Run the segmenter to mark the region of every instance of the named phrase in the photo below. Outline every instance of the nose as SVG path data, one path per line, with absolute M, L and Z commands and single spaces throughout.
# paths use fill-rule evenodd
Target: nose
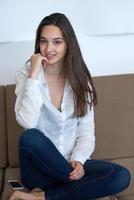
M 48 42 L 46 46 L 46 51 L 48 52 L 52 50 L 52 43 L 50 42 Z

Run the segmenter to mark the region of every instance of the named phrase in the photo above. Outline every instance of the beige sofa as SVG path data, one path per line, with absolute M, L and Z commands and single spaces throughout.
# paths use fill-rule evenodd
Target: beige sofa
M 125 166 L 130 170 L 132 177 L 131 183 L 128 189 L 121 193 L 117 195 L 117 198 L 121 200 L 134 200 L 134 74 L 129 75 L 119 75 L 100 77 L 94 77 L 94 82 L 97 90 L 98 96 L 98 104 L 95 108 L 96 137 L 96 148 L 93 154 L 93 158 L 110 160 L 121 164 Z M 18 149 L 18 140 L 21 133 L 22 129 L 17 123 L 15 119 L 14 110 L 15 95 L 14 93 L 15 85 L 9 85 L 7 86 L 0 86 L 0 188 L 1 200 L 5 200 L 10 191 L 6 183 L 8 179 L 19 178 L 19 172 Z

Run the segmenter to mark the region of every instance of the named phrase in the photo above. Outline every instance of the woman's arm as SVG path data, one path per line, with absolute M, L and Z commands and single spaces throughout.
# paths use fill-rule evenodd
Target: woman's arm
M 22 71 L 21 71 L 16 74 L 16 86 L 15 93 L 17 97 L 15 104 L 15 109 L 16 119 L 21 126 L 25 128 L 33 128 L 37 125 L 40 114 L 40 109 L 43 103 L 40 88 L 40 84 L 39 80 L 35 79 L 32 79 L 28 77 L 28 72 L 27 74 Z
M 87 159 L 89 159 L 94 150 L 95 146 L 95 142 L 94 125 L 94 113 L 93 106 L 90 111 L 90 107 L 88 104 L 88 111 L 85 117 L 83 117 L 79 118 L 78 122 L 77 133 L 76 143 L 71 156 L 71 161 L 77 161 L 83 164 L 84 164 Z

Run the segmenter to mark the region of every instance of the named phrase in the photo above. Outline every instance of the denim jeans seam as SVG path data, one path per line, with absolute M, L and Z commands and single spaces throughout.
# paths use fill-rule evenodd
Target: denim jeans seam
M 45 164 L 41 161 L 43 160 L 39 160 L 41 159 L 32 151 L 33 150 L 28 147 L 22 146 L 20 146 L 20 149 L 24 149 L 32 153 L 43 165 L 51 172 L 52 172 L 57 176 L 59 176 L 59 174 L 57 173 L 54 172 L 56 171 L 50 170 L 50 167 L 49 169 L 47 165 L 44 165 Z M 61 178 L 63 177 L 61 176 L 60 176 Z
M 106 177 L 111 175 L 112 173 L 113 175 L 114 170 L 113 166 L 109 165 L 111 164 L 105 164 L 108 165 L 112 168 L 112 171 L 108 174 L 104 176 L 97 178 L 96 179 L 91 181 L 92 182 L 94 182 L 105 178 Z M 66 192 L 61 193 L 63 194 L 57 195 L 56 195 L 50 198 L 46 196 L 46 200 L 49 200 L 53 199 L 58 198 L 64 195 Z M 77 189 L 83 185 L 89 182 L 87 181 L 85 182 L 84 182 L 79 185 L 78 185 L 74 188 L 72 188 L 72 190 L 66 193 L 69 193 Z
M 63 192 L 62 194 L 58 195 L 56 195 L 50 198 L 48 197 L 46 197 L 46 200 L 49 200 L 61 197 L 62 196 L 67 193 L 68 193 L 68 192 Z M 81 186 L 88 182 L 88 181 L 85 182 L 81 184 L 82 185 L 77 186 L 70 191 L 69 190 L 69 194 L 71 192 L 74 190 L 75 190 Z

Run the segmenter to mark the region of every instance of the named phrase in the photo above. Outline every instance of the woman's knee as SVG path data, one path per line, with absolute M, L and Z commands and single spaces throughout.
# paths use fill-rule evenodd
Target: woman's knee
M 28 129 L 23 132 L 20 137 L 19 142 L 19 147 L 22 146 L 29 146 L 27 147 L 32 146 L 38 144 L 39 144 L 39 143 L 40 137 L 42 141 L 42 136 L 44 141 L 46 138 L 43 133 L 39 130 L 35 128 L 31 128 L 33 129 Z
M 118 171 L 118 181 L 120 184 L 122 188 L 122 189 L 126 189 L 129 185 L 130 183 L 131 177 L 130 173 L 128 169 L 122 166 L 121 165 Z
M 130 183 L 131 177 L 130 173 L 128 169 L 122 166 L 117 164 L 113 164 L 113 170 L 114 168 L 113 175 L 113 179 L 111 180 L 111 183 L 114 183 L 112 184 L 115 189 L 115 193 L 117 193 L 121 192 L 126 189 L 129 185 Z

